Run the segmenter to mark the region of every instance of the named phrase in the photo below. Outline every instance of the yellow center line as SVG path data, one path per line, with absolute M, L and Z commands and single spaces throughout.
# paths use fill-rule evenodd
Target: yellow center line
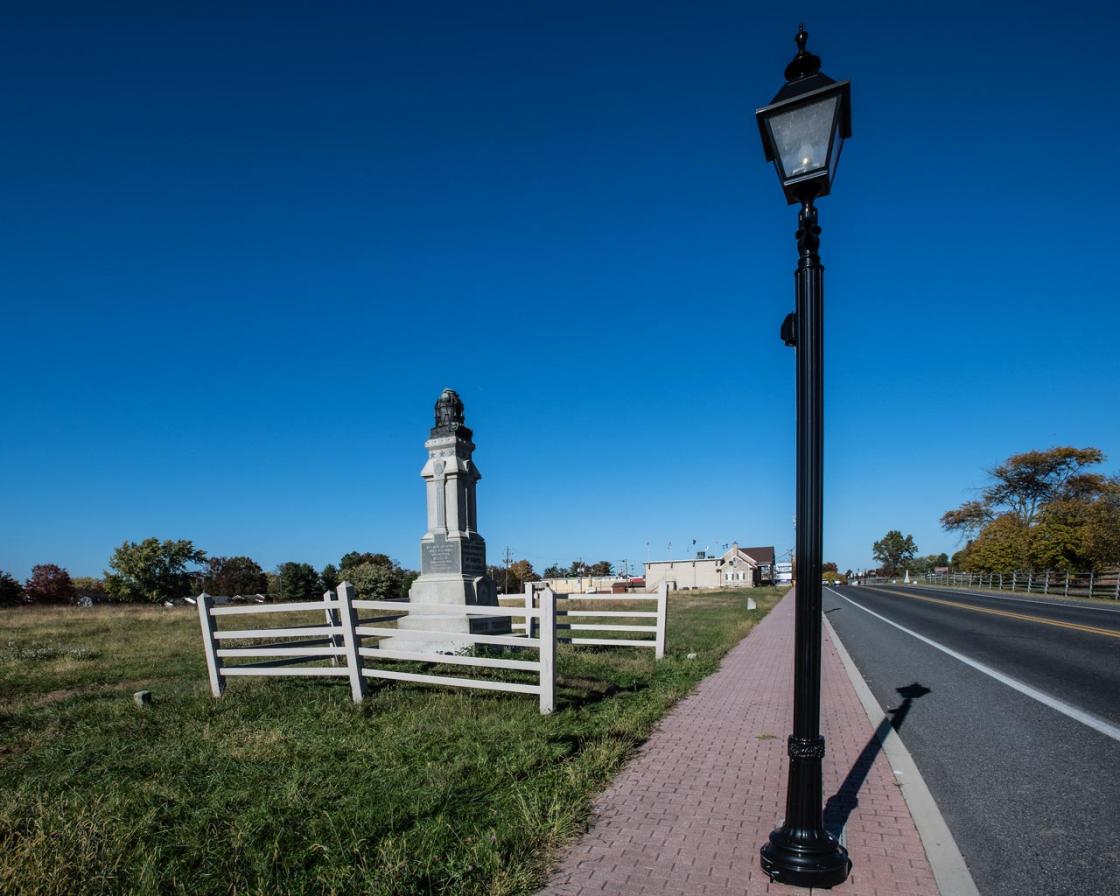
M 939 599 L 892 589 L 883 589 L 889 593 L 917 600 L 983 613 L 1063 628 L 1120 639 L 1120 631 L 1105 628 L 1049 619 L 1042 617 L 1008 611 L 965 604 L 954 601 Z

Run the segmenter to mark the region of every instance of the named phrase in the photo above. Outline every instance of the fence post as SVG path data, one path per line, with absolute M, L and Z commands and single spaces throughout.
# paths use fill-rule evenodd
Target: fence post
M 1048 594 L 1048 589 L 1050 577 L 1050 571 L 1048 568 L 1045 573 L 1044 588 L 1044 595 Z
M 666 581 L 659 584 L 657 600 L 657 613 L 655 643 L 655 659 L 664 658 L 666 637 L 668 585 Z
M 333 610 L 328 607 L 324 609 L 326 624 L 336 627 L 341 627 L 341 622 L 340 615 L 337 610 Z M 328 639 L 332 647 L 343 647 L 343 642 L 341 635 L 335 634 L 331 634 Z M 326 590 L 323 595 L 324 602 L 328 602 L 335 598 L 334 591 Z M 330 658 L 330 662 L 332 666 L 339 666 L 339 657 L 333 654 Z
M 1120 567 L 1115 572 L 1114 599 L 1120 600 Z
M 524 603 L 525 609 L 530 611 L 534 609 L 534 591 L 532 582 L 526 582 L 524 585 Z M 526 615 L 525 619 L 526 633 L 527 637 L 531 638 L 535 637 L 536 626 L 534 617 L 531 615 Z
M 1068 597 L 1069 589 L 1069 578 L 1070 574 L 1067 568 L 1065 575 L 1064 596 Z M 1117 580 L 1120 582 L 1120 579 Z
M 1011 589 L 1014 593 L 1016 589 L 1017 575 L 1017 571 L 1013 571 L 1012 578 Z
M 1091 567 L 1090 573 L 1089 592 L 1089 597 L 1092 598 L 1093 594 L 1094 583 L 1095 575 L 1095 570 Z
M 203 592 L 197 599 L 197 605 L 199 610 L 202 634 L 211 691 L 214 697 L 220 697 L 225 690 L 225 677 L 221 675 L 219 662 L 216 654 L 214 634 L 216 630 L 216 622 L 210 611 L 213 606 L 213 599 Z
M 541 714 L 551 714 L 555 708 L 556 665 L 555 660 L 556 632 L 555 593 L 547 586 L 540 596 L 540 607 L 541 613 L 539 629 L 540 644 L 539 648 L 540 682 L 539 706 Z
M 348 581 L 338 584 L 337 593 L 341 603 L 339 614 L 344 637 L 344 645 L 352 692 L 353 702 L 362 702 L 367 692 L 365 679 L 362 673 L 362 663 L 358 648 L 357 636 L 355 630 L 357 623 L 357 614 L 352 602 L 354 597 L 354 587 Z
M 1030 594 L 1032 590 L 1033 580 L 1033 570 L 1028 572 L 1027 592 Z

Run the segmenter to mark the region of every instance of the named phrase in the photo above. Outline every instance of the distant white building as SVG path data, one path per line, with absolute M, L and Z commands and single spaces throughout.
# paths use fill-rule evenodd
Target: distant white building
M 669 560 L 646 562 L 645 567 L 646 590 L 654 590 L 663 582 L 667 582 L 671 590 L 736 588 L 749 587 L 772 583 L 774 572 L 774 547 L 741 548 L 735 542 L 729 551 L 719 557 L 710 557 L 702 554 L 691 560 Z
M 579 593 L 595 593 L 610 592 L 617 589 L 619 585 L 626 586 L 630 585 L 631 579 L 621 576 L 594 576 L 587 575 L 576 577 L 572 576 L 544 578 L 540 580 L 540 585 L 548 587 L 555 592 L 560 594 Z

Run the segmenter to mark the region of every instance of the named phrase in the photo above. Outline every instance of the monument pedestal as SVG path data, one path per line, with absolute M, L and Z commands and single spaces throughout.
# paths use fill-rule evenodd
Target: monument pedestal
M 427 484 L 428 530 L 421 540 L 421 576 L 410 586 L 408 616 L 397 621 L 398 630 L 433 630 L 432 638 L 400 637 L 383 639 L 382 646 L 418 652 L 458 652 L 470 644 L 439 637 L 439 633 L 508 634 L 511 630 L 509 617 L 470 615 L 470 606 L 499 607 L 496 588 L 486 571 L 485 541 L 477 531 L 476 485 L 481 476 L 473 462 L 472 432 L 464 425 L 463 404 L 455 392 L 445 389 L 436 404 L 436 424 L 425 444 L 430 456 L 421 473 Z M 448 606 L 464 608 L 459 613 Z
M 439 637 L 440 632 L 491 635 L 509 634 L 511 621 L 506 617 L 471 615 L 468 608 L 472 605 L 497 606 L 496 594 L 489 579 L 484 577 L 474 579 L 461 575 L 433 574 L 416 579 L 409 592 L 409 615 L 399 620 L 397 624 L 398 629 L 433 631 L 432 639 L 407 637 L 390 639 L 394 648 L 426 652 L 455 652 L 468 648 L 470 644 Z M 464 612 L 449 611 L 446 605 L 463 605 Z M 489 584 L 492 596 L 485 594 Z M 429 608 L 424 605 L 436 605 Z

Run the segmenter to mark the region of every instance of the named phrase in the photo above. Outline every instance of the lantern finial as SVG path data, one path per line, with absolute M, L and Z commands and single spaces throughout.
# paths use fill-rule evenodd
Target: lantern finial
M 819 57 L 807 51 L 806 46 L 808 34 L 801 23 L 795 39 L 798 48 L 798 52 L 792 61 L 787 66 L 784 72 L 787 82 L 797 80 L 819 72 L 821 65 L 821 61 Z

